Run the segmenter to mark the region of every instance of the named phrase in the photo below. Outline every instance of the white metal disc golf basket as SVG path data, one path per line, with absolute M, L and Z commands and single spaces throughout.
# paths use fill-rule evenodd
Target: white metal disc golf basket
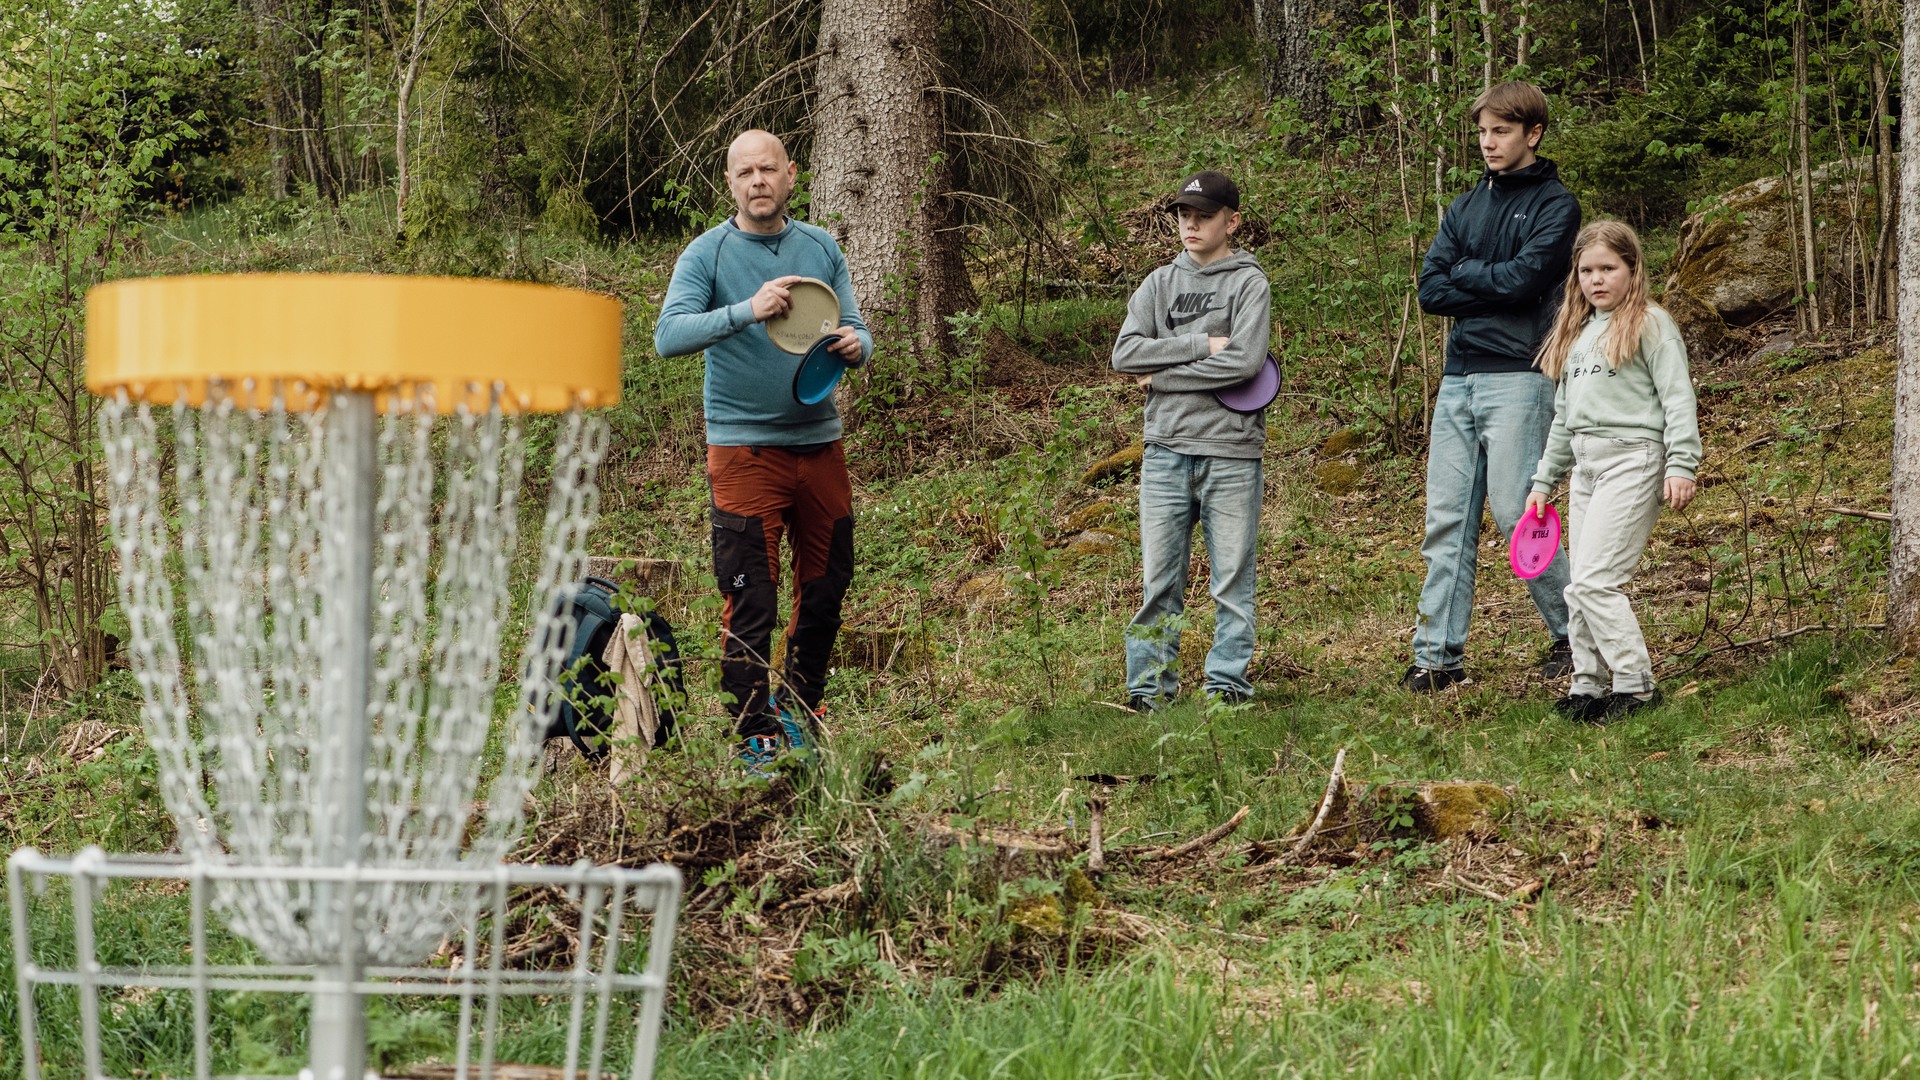
M 504 998 L 531 994 L 567 1015 L 566 1076 L 601 1077 L 614 1018 L 637 1001 L 631 1075 L 651 1075 L 681 882 L 672 868 L 512 867 L 502 862 L 519 836 L 573 628 L 560 602 L 582 575 L 606 425 L 588 410 L 618 401 L 621 321 L 618 302 L 583 292 L 506 282 L 361 275 L 252 275 L 130 280 L 99 287 L 88 298 L 88 387 L 100 396 L 127 651 L 180 853 L 172 857 L 111 856 L 92 848 L 67 861 L 23 849 L 10 859 L 8 886 L 26 1077 L 42 1075 L 39 992 L 75 993 L 85 1075 L 99 1079 L 116 996 L 138 988 L 183 993 L 191 1002 L 196 1077 L 213 1075 L 212 1000 L 226 991 L 312 995 L 305 1069 L 316 1080 L 361 1080 L 368 1062 L 366 1000 L 375 994 L 458 999 L 453 1076 L 493 1076 Z M 519 526 L 528 446 L 550 444 L 551 477 L 515 707 L 504 726 L 493 723 Z M 136 964 L 103 960 L 98 922 L 109 885 L 130 879 L 189 895 L 188 941 L 159 943 Z M 555 970 L 517 962 L 506 936 L 520 891 L 535 886 L 562 897 L 571 962 Z M 45 941 L 46 884 L 67 880 L 71 939 Z M 244 963 L 213 963 L 208 914 L 258 951 Z M 527 423 L 534 413 L 560 414 L 538 434 Z

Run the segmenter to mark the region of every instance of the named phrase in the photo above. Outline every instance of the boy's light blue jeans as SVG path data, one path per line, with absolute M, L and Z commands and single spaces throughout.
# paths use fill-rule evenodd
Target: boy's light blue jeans
M 1262 461 L 1182 454 L 1159 445 L 1146 445 L 1141 470 L 1140 511 L 1144 601 L 1127 630 L 1126 650 L 1128 695 L 1165 700 L 1177 694 L 1179 629 L 1174 620 L 1183 612 L 1194 524 L 1199 522 L 1209 556 L 1211 593 L 1215 602 L 1215 632 L 1205 665 L 1205 691 L 1251 695 L 1253 689 L 1245 674 L 1255 645 L 1254 618 L 1257 540 L 1263 489 Z
M 1444 376 L 1435 402 L 1427 473 L 1425 535 L 1421 552 L 1427 566 L 1413 642 L 1414 663 L 1425 669 L 1461 667 L 1472 610 L 1482 511 L 1489 502 L 1500 533 L 1502 554 L 1522 512 L 1554 418 L 1555 383 L 1535 371 Z M 1564 592 L 1569 579 L 1568 560 L 1563 549 L 1544 572 L 1527 583 L 1532 598 L 1554 640 L 1568 636 L 1568 612 Z

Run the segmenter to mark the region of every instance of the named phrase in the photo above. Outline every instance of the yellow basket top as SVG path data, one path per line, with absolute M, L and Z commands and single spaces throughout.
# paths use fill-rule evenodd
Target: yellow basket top
M 621 303 L 581 290 L 494 280 L 361 274 L 256 274 L 179 276 L 121 280 L 96 287 L 87 294 L 87 387 L 104 396 L 124 389 L 132 399 L 167 405 L 182 397 L 197 406 L 217 381 L 242 405 L 265 406 L 278 383 L 291 410 L 309 407 L 314 402 L 294 400 L 301 386 L 314 395 L 336 390 L 371 391 L 386 405 L 389 391 L 431 384 L 437 410 L 486 406 L 495 383 L 503 386 L 502 407 L 510 411 L 552 412 L 612 405 L 619 399 L 621 367 Z

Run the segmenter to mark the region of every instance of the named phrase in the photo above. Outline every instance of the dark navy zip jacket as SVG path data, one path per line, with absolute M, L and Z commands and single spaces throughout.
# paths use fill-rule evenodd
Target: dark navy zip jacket
M 1426 255 L 1420 277 L 1419 300 L 1424 312 L 1456 319 L 1448 339 L 1444 374 L 1530 371 L 1539 346 L 1551 326 L 1571 263 L 1571 249 L 1582 219 L 1577 200 L 1560 181 L 1554 163 L 1539 158 L 1529 167 L 1505 174 L 1486 173 L 1478 184 L 1452 202 Z

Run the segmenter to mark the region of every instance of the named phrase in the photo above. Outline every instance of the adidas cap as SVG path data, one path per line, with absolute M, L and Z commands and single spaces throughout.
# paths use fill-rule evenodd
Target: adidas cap
M 1240 206 L 1240 196 L 1236 186 L 1225 174 L 1215 171 L 1204 171 L 1193 174 L 1184 181 L 1172 201 L 1172 206 L 1186 206 L 1205 211 L 1211 212 L 1223 209 L 1238 211 Z

